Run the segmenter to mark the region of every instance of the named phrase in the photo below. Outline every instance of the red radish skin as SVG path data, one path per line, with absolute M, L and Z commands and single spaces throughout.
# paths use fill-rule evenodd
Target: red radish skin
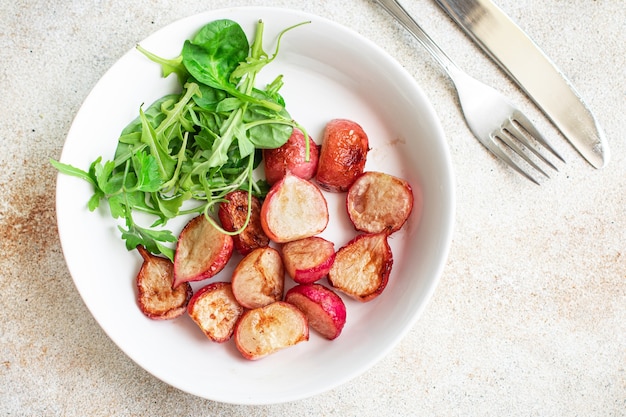
M 346 322 L 346 307 L 341 297 L 331 290 L 320 284 L 302 284 L 294 287 L 289 290 L 285 297 L 285 301 L 293 304 L 301 310 L 307 318 L 310 327 L 329 340 L 334 340 L 340 335 Z
M 367 135 L 360 125 L 350 120 L 344 119 L 333 119 L 325 126 L 316 175 L 316 181 L 324 190 L 332 192 L 345 192 L 364 170 L 369 149 L 369 140 Z
M 244 358 L 251 360 L 257 360 L 301 342 L 309 340 L 309 326 L 305 315 L 293 305 L 283 301 L 279 301 L 260 308 L 246 311 L 237 323 L 234 334 L 235 345 Z
M 263 203 L 261 210 L 261 223 L 266 235 L 275 243 L 284 243 L 316 235 L 322 232 L 327 226 L 329 219 L 327 203 L 320 189 L 312 182 L 298 177 L 288 172 L 282 179 L 271 187 Z
M 192 297 L 187 308 L 188 314 L 208 338 L 214 342 L 223 343 L 230 339 L 234 331 L 235 325 L 245 310 L 236 300 L 232 292 L 231 284 L 227 282 L 215 282 L 199 289 Z
M 338 251 L 333 266 L 329 272 L 328 279 L 332 287 L 361 302 L 367 302 L 379 296 L 386 287 L 392 267 L 393 261 L 391 249 L 388 244 L 386 232 L 375 234 L 362 234 L 357 236 Z
M 234 244 L 231 236 L 220 231 L 209 222 L 204 215 L 199 215 L 189 221 L 180 234 L 175 252 L 174 265 L 174 289 L 184 282 L 199 281 L 213 277 L 224 268 L 232 256 Z
M 389 234 L 396 232 L 405 224 L 411 213 L 414 203 L 412 189 L 407 181 L 385 173 L 369 171 L 359 176 L 349 189 L 346 198 L 346 206 L 349 217 L 356 230 L 368 233 L 376 233 L 385 232 Z
M 235 250 L 244 255 L 248 254 L 254 249 L 262 247 L 267 247 L 269 244 L 269 239 L 262 229 L 260 218 L 261 204 L 260 200 L 255 196 L 250 196 L 247 191 L 237 190 L 230 193 L 225 196 L 225 202 L 220 203 L 218 213 L 218 217 L 223 228 L 230 232 L 242 231 L 237 234 L 232 236 Z M 250 218 L 246 227 L 242 230 L 248 215 L 248 206 L 250 202 Z
M 294 128 L 292 134 L 286 143 L 280 147 L 275 149 L 267 149 L 263 150 L 263 155 L 265 175 L 266 180 L 271 186 L 283 178 L 286 172 L 290 172 L 294 175 L 307 180 L 313 178 L 316 172 L 317 168 L 319 153 L 319 148 L 311 137 L 308 137 L 309 149 L 309 158 L 307 161 L 305 135 L 300 129 Z
M 174 275 L 172 262 L 168 259 L 153 255 L 146 250 L 142 245 L 136 248 L 144 260 L 136 279 L 137 293 L 137 299 L 140 309 L 144 315 L 151 319 L 158 320 L 172 319 L 181 316 L 185 311 L 189 301 L 192 296 L 192 289 L 190 285 L 186 283 L 175 289 L 172 288 L 172 284 Z
M 282 299 L 284 291 L 284 268 L 282 259 L 279 252 L 275 249 L 271 247 L 256 249 L 244 257 L 239 263 L 233 272 L 231 280 L 234 295 L 239 304 L 249 309 L 258 308 Z
M 318 236 L 310 237 L 286 243 L 282 247 L 282 252 L 285 269 L 288 274 L 295 282 L 304 284 L 308 283 L 312 283 L 326 276 L 331 268 L 335 258 L 334 244 L 331 242 Z

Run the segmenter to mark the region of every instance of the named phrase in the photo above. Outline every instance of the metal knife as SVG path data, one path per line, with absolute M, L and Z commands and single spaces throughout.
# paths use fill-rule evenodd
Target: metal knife
M 499 8 L 490 0 L 435 0 L 451 17 L 520 87 L 529 96 L 580 154 L 595 168 L 603 168 L 610 160 L 610 152 L 603 130 L 572 84 L 536 44 Z

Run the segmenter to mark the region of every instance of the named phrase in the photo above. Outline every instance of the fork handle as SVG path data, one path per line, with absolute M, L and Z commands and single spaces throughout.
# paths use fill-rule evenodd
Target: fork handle
M 461 70 L 432 39 L 424 30 L 409 14 L 397 0 L 373 0 L 377 3 L 399 22 L 412 35 L 420 42 L 425 49 L 429 52 L 448 74 L 452 79 Z

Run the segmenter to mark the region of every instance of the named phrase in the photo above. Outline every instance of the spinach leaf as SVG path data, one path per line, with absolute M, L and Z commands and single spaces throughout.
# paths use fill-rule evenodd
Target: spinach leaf
M 207 85 L 194 80 L 199 86 L 199 94 L 194 96 L 193 99 L 196 105 L 202 109 L 202 111 L 215 111 L 218 104 L 227 97 L 227 93 L 223 90 L 214 88 Z
M 284 109 L 279 113 L 268 113 L 267 109 L 259 106 L 248 106 L 243 118 L 249 136 L 249 141 L 256 147 L 262 149 L 271 149 L 279 147 L 287 141 L 292 133 L 294 124 L 288 112 Z
M 214 21 L 204 26 L 192 40 L 185 41 L 182 52 L 182 62 L 190 74 L 198 81 L 211 87 L 231 93 L 236 92 L 236 86 L 238 79 L 231 80 L 231 75 L 235 68 L 249 55 L 249 44 L 246 35 L 239 24 L 231 20 L 223 19 Z

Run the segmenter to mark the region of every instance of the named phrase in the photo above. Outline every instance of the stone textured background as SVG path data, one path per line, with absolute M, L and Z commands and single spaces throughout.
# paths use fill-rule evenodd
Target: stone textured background
M 574 83 L 606 131 L 614 158 L 605 169 L 598 171 L 586 164 L 510 81 L 471 43 L 431 0 L 405 0 L 404 4 L 461 67 L 505 93 L 529 115 L 569 162 L 539 188 L 506 169 L 480 146 L 463 123 L 452 87 L 431 58 L 376 5 L 366 0 L 337 1 L 61 0 L 17 0 L 0 4 L 0 141 L 0 351 L 0 414 L 7 416 L 274 416 L 626 416 L 626 115 L 625 1 L 619 0 L 498 0 L 498 4 L 526 30 Z M 265 5 L 300 9 L 334 20 L 358 32 L 384 48 L 414 75 L 435 107 L 446 134 L 455 167 L 458 207 L 453 246 L 441 282 L 427 310 L 406 337 L 385 359 L 359 377 L 330 392 L 293 403 L 253 407 L 215 403 L 177 391 L 137 366 L 104 334 L 83 303 L 66 268 L 57 233 L 55 214 L 55 173 L 47 159 L 59 157 L 72 119 L 94 84 L 126 51 L 157 29 L 176 20 L 208 9 L 248 5 Z

